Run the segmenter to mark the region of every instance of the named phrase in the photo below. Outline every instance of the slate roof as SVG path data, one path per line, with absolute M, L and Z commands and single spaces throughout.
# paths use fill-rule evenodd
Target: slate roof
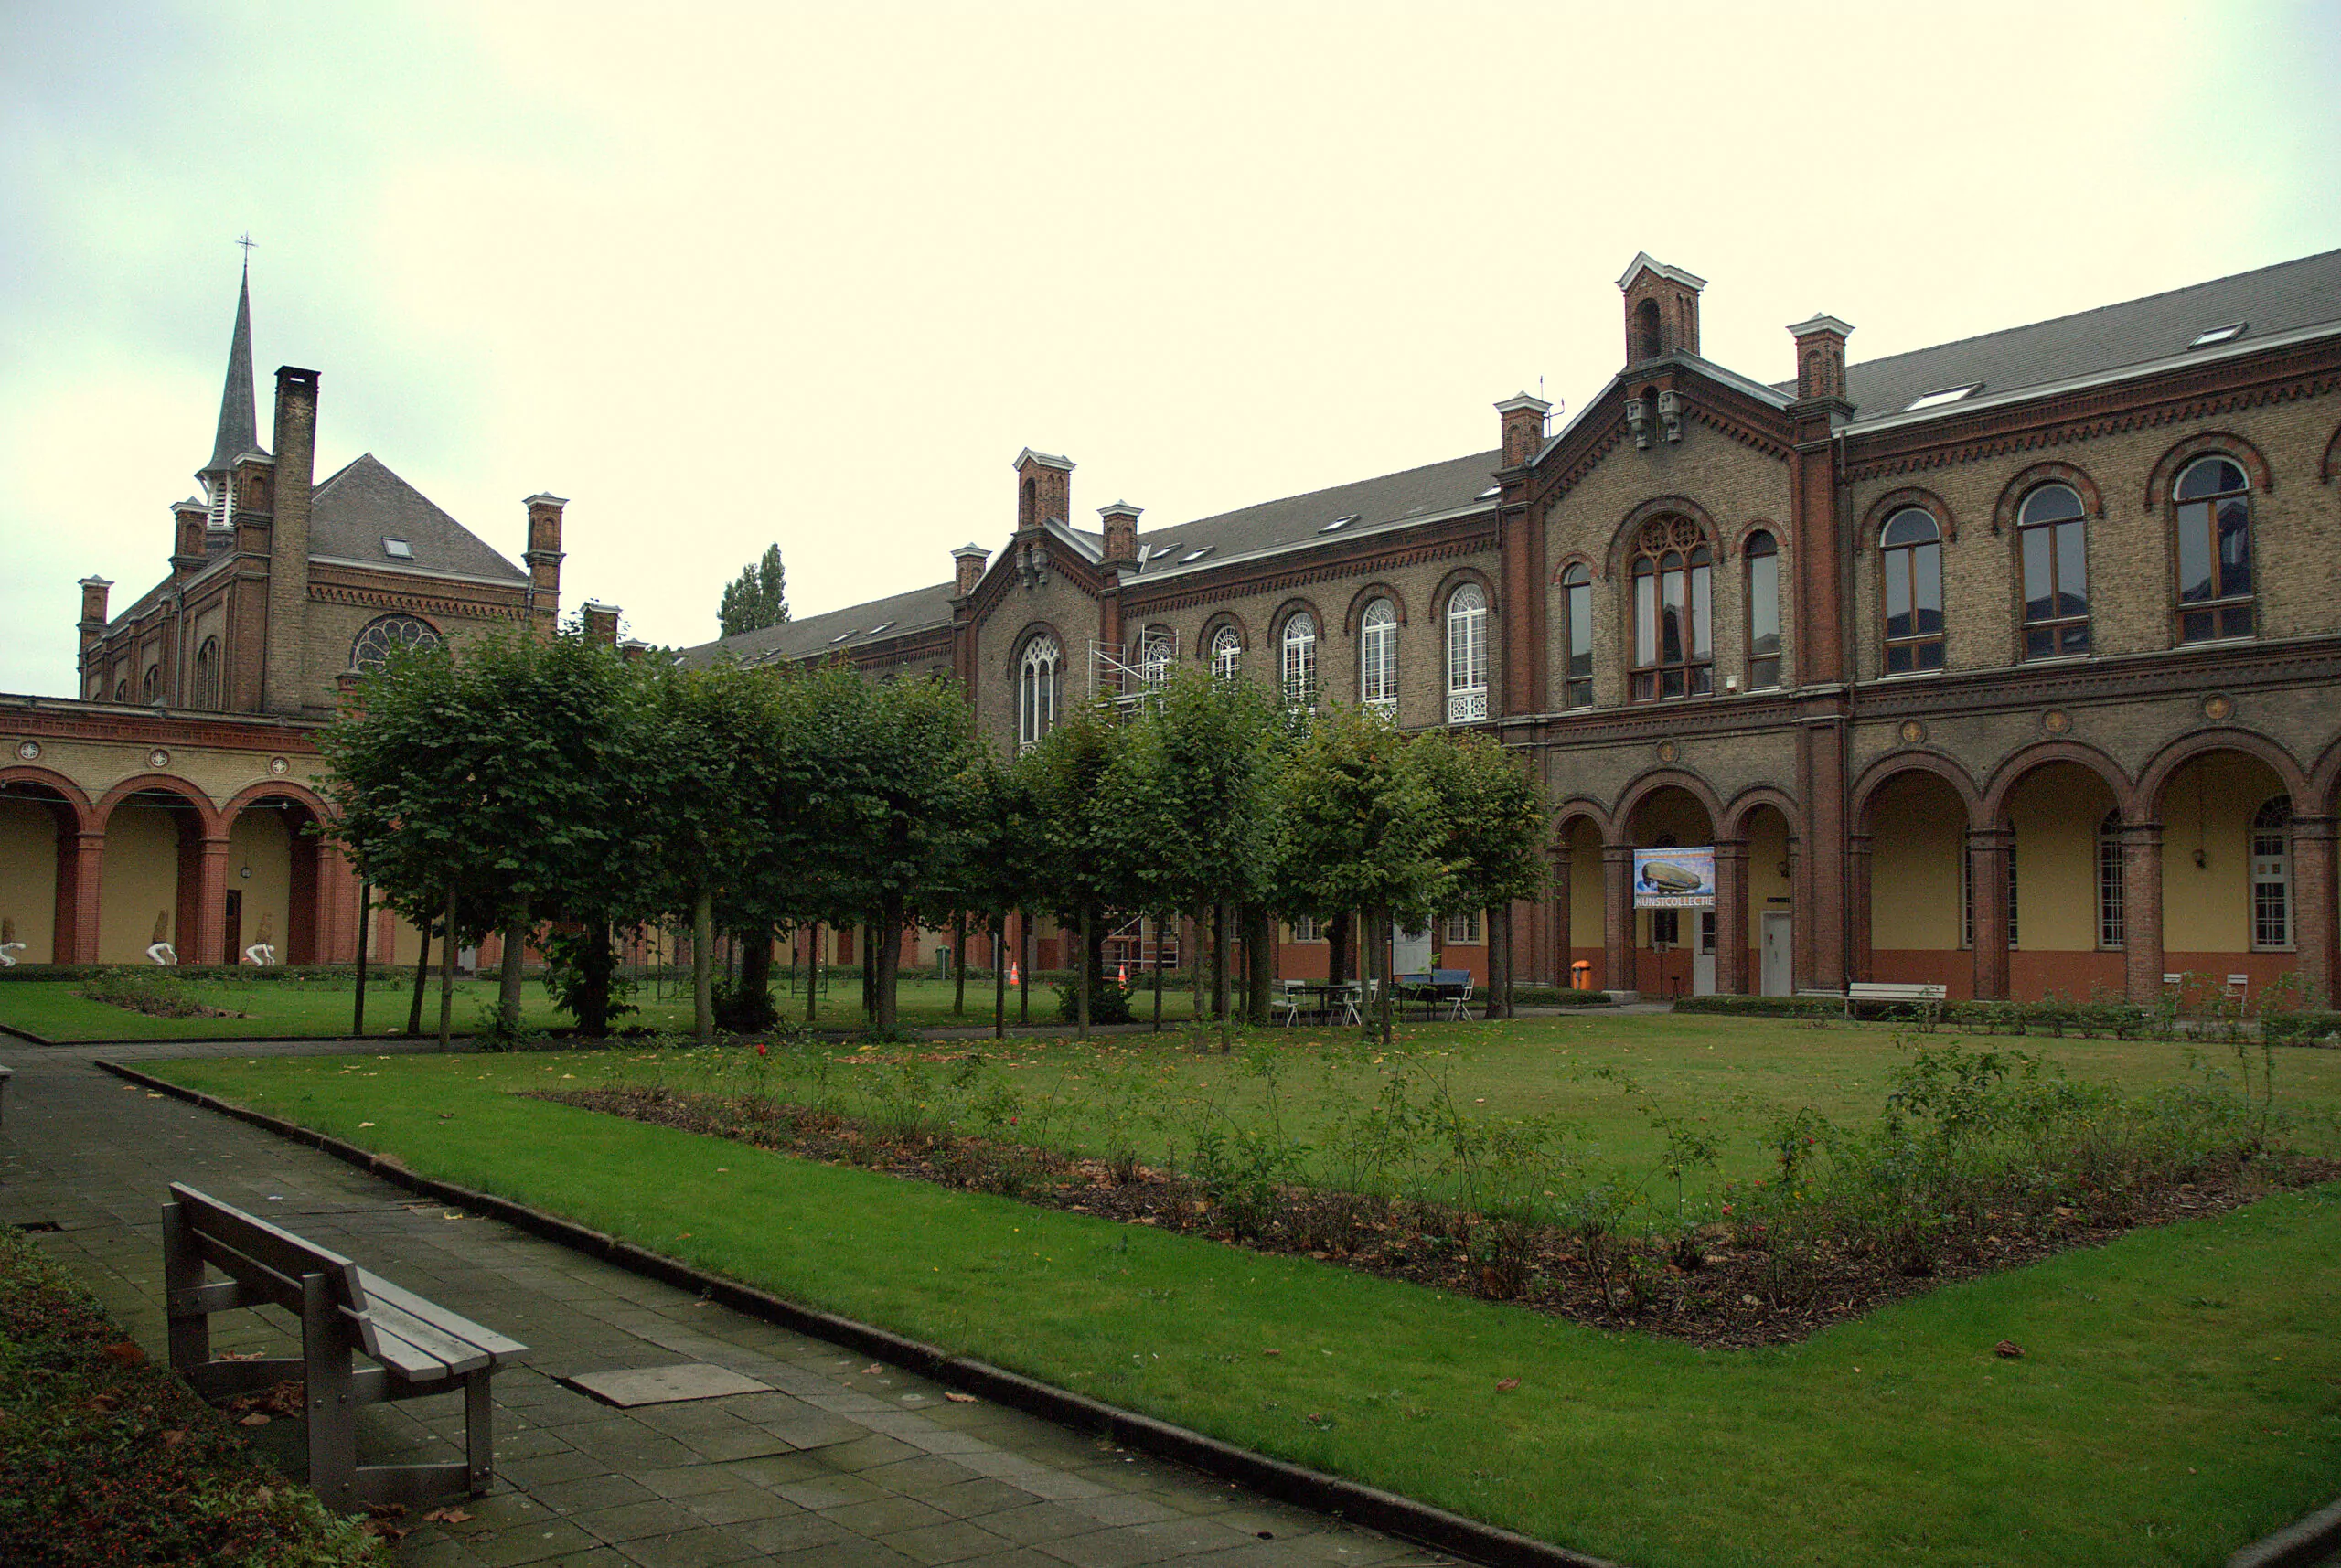
M 2341 321 L 2341 249 L 2146 297 L 1909 352 L 1847 366 L 1848 395 L 1862 420 L 1894 414 L 1927 393 L 1981 381 L 1978 398 L 2121 369 L 2188 353 L 2190 341 L 2207 329 L 2243 321 L 2247 328 L 2231 345 L 2244 347 L 2282 332 Z M 1792 397 L 1793 380 L 1775 386 Z
M 205 474 L 226 472 L 241 454 L 257 449 L 255 389 L 252 364 L 248 267 L 241 289 L 213 453 L 203 470 Z
M 885 624 L 884 639 L 950 623 L 954 583 L 945 582 L 684 649 L 683 657 L 695 664 L 710 662 L 720 653 L 728 653 L 743 663 L 761 662 L 768 656 L 791 661 L 850 650 L 870 642 L 869 630 Z
M 310 546 L 311 557 L 331 557 L 379 566 L 517 581 L 528 581 L 525 573 L 368 453 L 358 457 L 313 490 Z M 385 554 L 382 541 L 385 537 L 406 540 L 413 551 L 412 560 L 393 559 Z

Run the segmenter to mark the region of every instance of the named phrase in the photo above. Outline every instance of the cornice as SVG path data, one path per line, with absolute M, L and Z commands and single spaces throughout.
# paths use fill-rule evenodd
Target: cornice
M 509 596 L 466 598 L 422 593 L 405 584 L 374 585 L 358 582 L 319 581 L 312 578 L 309 597 L 312 602 L 381 610 L 407 610 L 427 614 L 464 618 L 526 620 L 529 613 L 518 592 Z
M 0 698 L 0 731 L 42 738 L 144 745 L 151 744 L 315 752 L 312 734 L 329 720 L 262 719 L 258 716 L 207 714 L 49 698 Z
M 1894 718 L 1928 714 L 1994 711 L 2050 705 L 2192 696 L 2213 690 L 2262 689 L 2298 686 L 2327 690 L 2341 680 L 2341 636 L 2325 636 L 2034 666 L 2023 666 L 1864 683 L 1853 688 L 1853 706 L 1856 718 Z
M 1358 540 L 1338 552 L 1299 563 L 1288 556 L 1267 558 L 1256 563 L 1232 563 L 1224 574 L 1203 581 L 1181 581 L 1171 589 L 1150 594 L 1141 583 L 1124 585 L 1124 611 L 1127 615 L 1160 614 L 1219 603 L 1241 595 L 1284 593 L 1306 585 L 1367 573 L 1379 573 L 1499 549 L 1499 539 L 1491 513 L 1483 512 L 1450 522 Z

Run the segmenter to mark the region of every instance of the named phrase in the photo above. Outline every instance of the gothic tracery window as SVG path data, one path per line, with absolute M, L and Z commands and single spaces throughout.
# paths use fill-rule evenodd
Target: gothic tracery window
M 1233 625 L 1222 625 L 1212 638 L 1210 659 L 1213 676 L 1223 679 L 1234 678 L 1241 670 L 1242 641 L 1240 635 Z
M 1687 517 L 1661 517 L 1644 525 L 1637 540 L 1630 570 L 1634 633 L 1634 661 L 1629 694 L 1637 701 L 1710 695 L 1712 688 L 1712 553 L 1698 526 Z
M 1484 591 L 1478 584 L 1467 582 L 1458 587 L 1448 599 L 1447 613 L 1448 723 L 1484 720 L 1488 716 L 1489 666 L 1488 606 Z
M 1019 666 L 1018 694 L 1018 726 L 1019 752 L 1028 751 L 1038 744 L 1053 728 L 1057 704 L 1057 693 L 1061 650 L 1054 635 L 1042 632 L 1028 642 Z
M 219 645 L 217 636 L 206 637 L 198 650 L 195 661 L 195 679 L 194 704 L 199 709 L 216 710 L 221 706 L 220 693 Z
M 351 646 L 350 668 L 369 672 L 381 668 L 393 653 L 409 650 L 428 651 L 444 645 L 439 634 L 427 623 L 411 614 L 391 614 L 379 617 L 361 629 Z
M 1284 625 L 1281 641 L 1281 684 L 1285 704 L 1290 709 L 1313 709 L 1316 696 L 1317 630 L 1313 616 L 1304 610 L 1292 614 Z

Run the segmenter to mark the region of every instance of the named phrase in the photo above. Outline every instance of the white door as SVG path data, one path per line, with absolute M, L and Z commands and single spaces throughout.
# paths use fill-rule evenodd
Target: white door
M 1713 910 L 1698 912 L 1699 936 L 1694 957 L 1692 991 L 1694 996 L 1715 995 L 1716 987 L 1716 916 Z
M 1789 912 L 1765 911 L 1761 919 L 1760 976 L 1761 994 L 1768 996 L 1789 996 L 1792 991 L 1792 914 Z

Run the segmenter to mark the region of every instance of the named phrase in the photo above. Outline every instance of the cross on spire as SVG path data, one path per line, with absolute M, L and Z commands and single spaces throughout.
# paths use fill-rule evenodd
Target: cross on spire
M 257 242 L 251 240 L 248 229 L 235 242 L 245 251 L 245 264 L 249 265 L 249 253 L 251 248 L 255 248 Z

